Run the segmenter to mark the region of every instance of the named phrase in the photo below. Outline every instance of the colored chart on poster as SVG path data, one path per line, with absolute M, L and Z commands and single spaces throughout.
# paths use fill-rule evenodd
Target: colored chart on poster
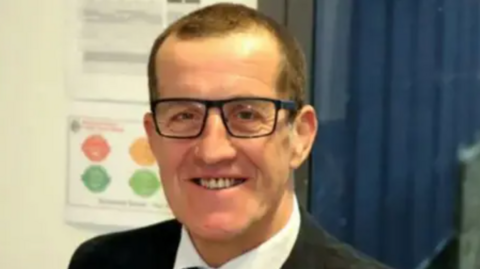
M 82 174 L 81 178 L 85 186 L 90 192 L 95 193 L 100 193 L 105 191 L 109 185 L 111 181 L 111 179 L 104 167 L 96 165 L 87 168 L 83 174 Z
M 82 144 L 82 150 L 85 155 L 90 161 L 97 162 L 103 161 L 108 155 L 110 152 L 110 147 L 107 141 L 100 135 L 95 134 L 97 135 L 92 135 L 85 139 L 83 143 Z
M 71 116 L 68 120 L 69 135 L 68 156 L 67 206 L 75 209 L 69 211 L 81 213 L 70 214 L 71 219 L 78 220 L 90 215 L 90 222 L 97 222 L 111 213 L 115 216 L 99 222 L 103 224 L 117 224 L 130 226 L 146 224 L 150 222 L 142 222 L 136 213 L 146 214 L 153 219 L 159 216 L 166 216 L 170 214 L 169 208 L 164 196 L 157 166 L 144 133 L 142 122 L 130 120 L 115 120 L 101 117 L 83 116 Z M 124 221 L 129 217 L 136 220 Z
M 129 152 L 131 156 L 133 161 L 135 161 L 138 165 L 145 166 L 149 166 L 154 165 L 155 161 L 154 157 L 150 149 L 147 139 L 143 137 L 137 139 L 131 144 Z
M 148 198 L 155 194 L 161 186 L 159 183 L 158 179 L 152 171 L 144 169 L 146 170 L 139 170 L 134 173 L 130 179 L 129 184 L 131 188 L 135 194 L 141 197 Z

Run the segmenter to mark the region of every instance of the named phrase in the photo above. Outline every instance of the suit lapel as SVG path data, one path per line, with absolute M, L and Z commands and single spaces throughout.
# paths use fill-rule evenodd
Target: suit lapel
M 282 267 L 282 269 L 296 269 L 300 268 L 305 269 L 321 269 L 326 268 L 324 264 L 326 260 L 325 257 L 325 253 L 323 250 L 323 242 L 325 242 L 325 235 L 320 228 L 303 208 L 300 208 L 301 222 L 299 233 L 295 244 L 289 257 Z
M 169 269 L 174 267 L 177 252 L 179 245 L 181 233 L 181 224 L 176 220 L 171 220 L 165 228 L 157 231 L 158 234 L 156 236 L 152 236 L 151 241 L 151 245 L 154 246 L 152 250 L 152 254 L 150 258 L 152 266 L 151 269 L 158 269 L 162 268 Z

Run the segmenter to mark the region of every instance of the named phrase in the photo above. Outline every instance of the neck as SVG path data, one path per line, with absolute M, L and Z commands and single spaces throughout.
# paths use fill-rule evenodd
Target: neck
M 241 234 L 227 241 L 215 242 L 203 239 L 191 234 L 190 235 L 195 246 L 198 252 L 203 259 L 210 267 L 217 268 L 231 260 L 257 247 L 272 237 L 282 229 L 288 222 L 293 211 L 293 193 L 287 192 L 276 207 L 272 211 L 268 212 L 259 220 L 251 224 L 249 228 Z

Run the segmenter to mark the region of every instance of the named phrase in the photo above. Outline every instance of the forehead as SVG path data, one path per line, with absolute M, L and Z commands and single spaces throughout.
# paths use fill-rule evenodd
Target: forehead
M 276 91 L 276 86 L 281 60 L 277 42 L 268 34 L 257 32 L 239 33 L 221 37 L 186 40 L 181 40 L 175 37 L 169 37 L 161 47 L 155 59 L 156 65 L 157 87 L 160 96 L 188 96 L 205 97 L 202 95 L 212 95 L 219 98 L 231 97 L 231 95 L 266 95 L 272 96 Z

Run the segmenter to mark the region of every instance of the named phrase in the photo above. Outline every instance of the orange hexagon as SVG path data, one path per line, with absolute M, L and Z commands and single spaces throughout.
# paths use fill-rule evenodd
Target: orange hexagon
M 92 161 L 95 162 L 100 162 L 104 160 L 108 155 L 110 152 L 110 147 L 107 141 L 100 135 L 91 135 L 83 142 L 82 146 L 82 150 L 87 158 Z
M 149 141 L 145 138 L 138 138 L 131 144 L 129 152 L 131 157 L 138 165 L 145 166 L 150 166 L 154 164 L 155 163 L 155 159 L 151 151 L 148 142 Z

